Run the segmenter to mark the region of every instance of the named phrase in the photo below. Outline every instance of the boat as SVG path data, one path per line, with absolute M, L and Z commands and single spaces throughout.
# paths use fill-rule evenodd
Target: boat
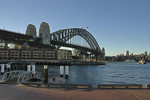
M 145 60 L 143 59 L 138 62 L 140 64 L 146 64 Z
M 136 62 L 136 61 L 132 59 L 133 60 L 128 59 L 128 60 L 123 61 L 128 64 L 135 64 Z

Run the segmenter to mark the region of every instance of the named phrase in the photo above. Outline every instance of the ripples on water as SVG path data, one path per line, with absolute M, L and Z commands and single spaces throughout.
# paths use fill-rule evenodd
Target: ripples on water
M 145 87 L 145 84 L 150 84 L 150 63 L 144 64 L 145 65 L 139 64 L 127 64 L 120 62 L 114 62 L 116 63 L 108 62 L 110 63 L 106 63 L 106 65 L 86 65 L 78 66 L 76 65 L 70 66 L 69 73 L 69 80 L 67 80 L 67 84 L 68 83 L 76 84 L 74 83 L 83 84 L 93 84 L 93 86 L 96 86 L 96 84 L 143 84 Z M 49 77 L 52 77 L 53 75 L 51 74 L 55 74 L 54 76 L 59 76 L 59 66 L 49 66 Z M 43 67 L 39 66 L 41 67 L 37 67 L 37 70 L 43 72 Z

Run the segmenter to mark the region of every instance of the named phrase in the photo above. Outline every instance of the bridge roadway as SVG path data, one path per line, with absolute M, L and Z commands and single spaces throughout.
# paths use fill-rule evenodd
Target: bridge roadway
M 41 39 L 40 38 L 36 38 L 32 36 L 29 36 L 24 34 L 8 31 L 4 30 L 0 30 L 0 42 L 3 43 L 12 43 L 16 44 L 14 43 L 22 45 L 23 43 L 27 42 L 30 46 L 34 47 L 45 48 L 55 48 L 49 45 L 45 45 L 41 43 Z
M 86 51 L 93 52 L 95 54 L 100 54 L 102 53 L 97 50 L 94 50 L 89 48 L 76 45 L 65 43 L 64 42 L 51 40 L 51 43 L 53 46 L 42 44 L 42 39 L 38 37 L 29 36 L 24 34 L 14 32 L 3 30 L 0 29 L 0 42 L 3 43 L 16 43 L 21 45 L 26 42 L 31 46 L 33 47 L 46 48 L 54 48 L 54 45 L 61 46 L 63 46 L 75 48 Z

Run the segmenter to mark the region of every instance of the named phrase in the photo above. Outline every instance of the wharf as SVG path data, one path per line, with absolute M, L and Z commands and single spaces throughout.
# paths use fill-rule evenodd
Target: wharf
M 72 62 L 72 65 L 105 65 L 105 62 Z
M 150 100 L 150 90 L 148 89 L 112 89 L 76 89 L 52 88 L 44 88 L 30 87 L 23 85 L 14 85 L 0 84 L 0 100 Z

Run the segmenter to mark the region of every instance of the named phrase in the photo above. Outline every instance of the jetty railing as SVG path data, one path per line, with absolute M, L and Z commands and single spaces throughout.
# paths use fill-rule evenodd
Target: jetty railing
M 36 78 L 37 81 L 37 79 L 42 80 L 43 78 L 42 77 L 42 73 L 41 72 L 31 71 L 26 72 L 28 71 L 19 70 L 15 70 L 17 71 L 13 71 L 5 72 L 3 76 L 2 75 L 2 80 L 0 81 L 4 82 L 12 79 L 17 79 L 17 83 L 21 83 L 29 81 L 32 79 L 34 82 Z
M 42 74 L 41 72 L 35 72 L 37 71 L 33 72 L 34 71 L 26 72 L 26 71 L 22 73 L 21 73 L 19 78 L 18 76 L 18 79 L 17 83 L 25 83 L 26 82 L 31 80 L 29 79 L 41 79 L 42 81 L 42 76 L 41 78 Z M 36 82 L 36 81 L 35 80 L 35 82 Z
M 20 77 L 20 74 L 26 71 L 20 70 L 15 70 L 17 71 L 13 71 L 5 72 L 2 78 L 2 81 L 6 81 L 12 79 Z

